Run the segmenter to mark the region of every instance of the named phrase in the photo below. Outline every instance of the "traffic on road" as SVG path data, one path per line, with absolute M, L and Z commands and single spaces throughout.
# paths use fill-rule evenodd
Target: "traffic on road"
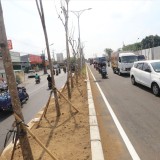
M 160 155 L 159 153 L 160 147 L 159 145 L 160 141 L 160 132 L 159 128 L 160 116 L 160 106 L 159 108 L 160 101 L 160 97 L 153 95 L 151 89 L 140 84 L 133 86 L 131 82 L 130 74 L 122 74 L 120 77 L 118 74 L 114 74 L 111 67 L 107 67 L 108 79 L 102 79 L 100 73 L 94 67 L 94 65 L 88 65 L 90 71 L 91 85 L 93 93 L 94 101 L 98 117 L 98 121 L 100 129 L 101 139 L 104 153 L 105 157 L 113 157 L 110 159 L 121 159 L 125 160 L 134 159 L 143 159 L 148 160 L 155 159 L 159 159 Z

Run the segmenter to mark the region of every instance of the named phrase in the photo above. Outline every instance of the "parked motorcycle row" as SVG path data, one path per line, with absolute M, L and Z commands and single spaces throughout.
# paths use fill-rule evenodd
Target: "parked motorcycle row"
M 105 61 L 100 63 L 95 62 L 93 63 L 94 67 L 101 75 L 102 79 L 104 79 L 108 78 L 107 67 L 107 65 Z

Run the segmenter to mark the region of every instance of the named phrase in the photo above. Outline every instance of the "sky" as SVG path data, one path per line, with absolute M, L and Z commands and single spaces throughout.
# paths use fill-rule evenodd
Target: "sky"
M 78 42 L 78 19 L 72 11 L 78 11 L 90 8 L 93 8 L 89 10 L 86 10 L 81 14 L 79 19 L 80 29 L 80 40 L 84 47 L 84 52 L 85 58 L 91 58 L 97 56 L 103 56 L 105 48 L 111 48 L 112 50 L 116 50 L 122 48 L 123 44 L 127 45 L 139 42 L 147 36 L 152 35 L 160 35 L 160 22 L 159 18 L 160 12 L 159 5 L 160 7 L 160 0 L 69 0 L 69 33 L 70 37 Z M 42 27 L 35 0 L 1 0 L 6 31 L 7 37 L 8 40 L 12 40 L 13 49 L 11 51 L 21 52 L 21 56 L 26 53 L 40 55 L 44 50 L 46 53 L 46 48 L 44 35 Z M 63 20 L 65 18 L 61 12 L 60 0 L 42 0 L 43 4 L 46 23 L 47 31 L 50 47 L 51 55 L 58 53 L 63 53 L 66 58 L 65 32 L 64 25 L 58 16 L 59 14 Z

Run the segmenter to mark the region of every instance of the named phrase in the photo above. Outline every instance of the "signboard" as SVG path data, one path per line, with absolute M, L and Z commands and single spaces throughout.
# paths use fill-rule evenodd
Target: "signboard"
M 41 64 L 42 62 L 42 60 L 41 56 L 37 55 L 35 55 L 29 54 L 29 60 L 31 64 Z
M 12 62 L 21 62 L 20 55 L 20 54 L 21 53 L 17 52 L 10 51 L 10 54 Z
M 11 40 L 7 40 L 8 46 L 9 51 L 10 50 L 13 49 L 12 45 L 12 41 Z

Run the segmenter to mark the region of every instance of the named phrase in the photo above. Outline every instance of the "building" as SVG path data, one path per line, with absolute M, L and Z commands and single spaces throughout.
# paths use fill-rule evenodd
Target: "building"
M 57 63 L 63 63 L 64 59 L 63 58 L 63 53 L 57 53 L 56 55 L 57 59 Z
M 28 54 L 26 55 L 21 56 L 21 62 L 23 71 L 24 70 L 29 70 L 33 69 L 37 71 L 42 68 L 42 62 L 43 64 L 42 57 L 39 55 Z
M 24 71 L 22 71 L 21 61 L 20 54 L 19 52 L 9 51 L 10 53 L 12 63 L 14 72 L 16 79 L 17 82 L 20 83 L 24 81 Z M 1 54 L 0 59 L 0 79 L 2 78 L 6 79 L 6 76 L 4 67 L 1 53 L 0 56 Z
M 11 61 L 12 59 L 13 69 L 16 70 L 22 70 L 21 61 L 20 54 L 21 53 L 17 52 L 10 51 Z

